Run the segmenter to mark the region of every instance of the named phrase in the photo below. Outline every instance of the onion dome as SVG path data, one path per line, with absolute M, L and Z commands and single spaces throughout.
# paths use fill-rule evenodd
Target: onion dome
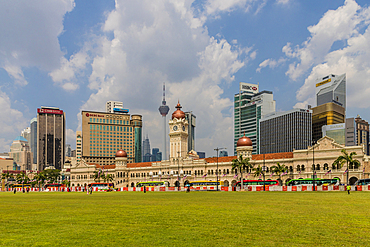
M 122 148 L 116 152 L 115 157 L 127 157 L 127 155 L 126 150 L 125 152 Z
M 237 147 L 244 146 L 252 146 L 252 142 L 250 138 L 245 136 L 245 134 L 244 132 L 244 136 L 240 137 L 238 141 L 237 142 Z
M 174 108 L 177 108 L 177 110 L 173 112 L 172 117 L 173 120 L 175 118 L 180 119 L 185 118 L 185 114 L 181 109 L 182 107 L 179 102 L 178 102 L 177 106 Z

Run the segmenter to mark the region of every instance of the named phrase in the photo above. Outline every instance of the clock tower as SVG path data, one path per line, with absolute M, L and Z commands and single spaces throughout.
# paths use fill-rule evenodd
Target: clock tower
M 187 153 L 188 149 L 188 123 L 185 118 L 185 114 L 181 109 L 182 107 L 179 102 L 176 107 L 177 110 L 172 114 L 172 118 L 169 122 L 169 126 L 170 130 L 169 134 L 170 140 L 170 158 L 185 157 Z

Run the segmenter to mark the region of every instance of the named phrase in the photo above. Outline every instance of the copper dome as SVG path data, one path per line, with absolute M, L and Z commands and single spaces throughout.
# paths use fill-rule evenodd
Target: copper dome
M 182 107 L 179 102 L 178 102 L 177 106 L 174 108 L 177 108 L 177 110 L 173 112 L 172 117 L 173 120 L 175 118 L 180 119 L 185 118 L 185 114 L 181 109 Z
M 244 136 L 240 137 L 238 141 L 237 142 L 237 147 L 242 146 L 252 146 L 252 142 L 250 138 L 246 137 L 244 133 Z
M 126 150 L 125 152 L 122 148 L 116 152 L 115 157 L 127 157 L 127 155 Z

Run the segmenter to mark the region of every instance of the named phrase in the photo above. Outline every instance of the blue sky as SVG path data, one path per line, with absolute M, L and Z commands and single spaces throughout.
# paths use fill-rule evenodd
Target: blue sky
M 167 100 L 171 114 L 178 99 L 186 111 L 192 111 L 197 116 L 196 139 L 196 151 L 206 151 L 207 156 L 215 155 L 213 148 L 225 147 L 233 154 L 233 95 L 238 92 L 238 82 L 260 83 L 260 90 L 273 90 L 278 112 L 314 104 L 314 86 L 316 78 L 331 74 L 347 73 L 347 117 L 355 117 L 358 113 L 364 120 L 370 120 L 368 95 L 370 91 L 370 29 L 370 10 L 366 1 L 342 0 L 321 1 L 289 0 L 232 0 L 196 1 L 192 0 L 88 1 L 71 0 L 30 2 L 21 1 L 1 1 L 0 6 L 0 112 L 0 152 L 9 151 L 12 140 L 25 128 L 29 126 L 29 121 L 36 116 L 36 109 L 41 106 L 56 106 L 65 111 L 67 118 L 67 142 L 75 146 L 75 131 L 81 129 L 80 110 L 104 111 L 105 101 L 112 100 L 123 101 L 125 108 L 129 108 L 131 113 L 143 115 L 144 124 L 143 133 L 149 135 L 152 147 L 162 148 L 161 137 L 163 132 L 158 108 L 161 102 L 162 82 L 167 84 Z

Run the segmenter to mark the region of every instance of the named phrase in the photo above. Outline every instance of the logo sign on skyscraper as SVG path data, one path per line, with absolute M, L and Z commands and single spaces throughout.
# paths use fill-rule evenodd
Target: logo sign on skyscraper
M 40 108 L 42 109 L 38 108 L 37 111 L 37 113 L 52 114 L 63 114 L 63 111 L 61 110 L 50 109 Z
M 259 85 L 257 84 L 246 83 L 240 82 L 240 91 L 249 92 L 254 93 L 255 94 L 259 92 L 258 89 L 259 91 Z

